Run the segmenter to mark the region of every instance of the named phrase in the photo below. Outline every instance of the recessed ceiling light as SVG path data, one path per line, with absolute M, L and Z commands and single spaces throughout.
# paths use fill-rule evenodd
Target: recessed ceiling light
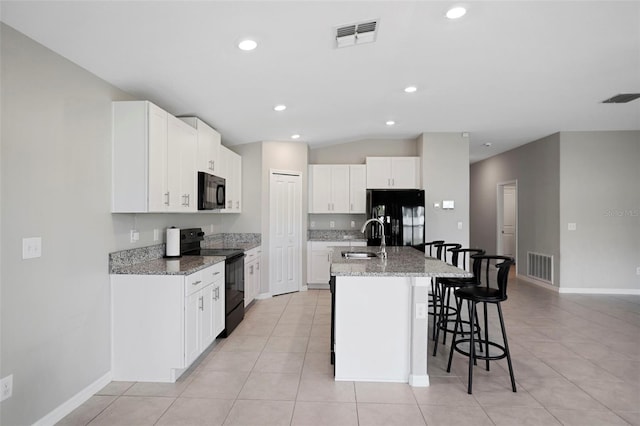
M 446 12 L 446 17 L 449 19 L 458 19 L 460 18 L 466 14 L 466 9 L 463 7 L 461 7 L 457 6 L 459 7 L 454 7 L 450 9 Z
M 395 121 L 391 120 L 387 121 L 386 120 L 386 124 L 387 126 L 391 126 L 395 125 Z
M 404 91 L 407 93 L 413 93 L 417 91 L 417 87 L 413 86 L 409 86 L 404 89 Z
M 280 112 L 280 111 L 284 111 L 287 108 L 286 105 L 276 105 L 274 108 L 274 110 Z
M 245 51 L 249 51 L 254 50 L 257 46 L 257 42 L 253 40 L 247 39 L 242 41 L 238 44 L 238 48 Z
M 298 134 L 294 134 L 290 137 L 293 139 L 299 139 L 300 137 L 300 135 Z

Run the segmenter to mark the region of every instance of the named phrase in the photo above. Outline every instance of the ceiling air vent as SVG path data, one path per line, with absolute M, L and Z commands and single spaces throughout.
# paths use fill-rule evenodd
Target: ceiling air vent
M 336 27 L 335 37 L 336 41 L 336 46 L 338 48 L 373 42 L 375 41 L 377 34 L 378 23 L 375 19 L 374 21 L 370 21 Z
M 628 93 L 624 94 L 619 94 L 603 101 L 601 102 L 604 103 L 627 103 L 634 100 L 638 98 L 640 98 L 640 93 Z

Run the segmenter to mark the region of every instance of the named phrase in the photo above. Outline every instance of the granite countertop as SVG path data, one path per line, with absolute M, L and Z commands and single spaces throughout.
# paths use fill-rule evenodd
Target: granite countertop
M 260 242 L 241 242 L 215 241 L 217 242 L 203 244 L 203 248 L 222 249 L 237 249 L 245 251 L 248 251 L 254 248 L 262 246 Z
M 177 259 L 160 258 L 130 265 L 113 268 L 110 273 L 115 274 L 142 275 L 188 275 L 218 263 L 226 261 L 224 256 L 184 256 Z
M 366 242 L 367 240 L 364 236 L 360 231 L 342 230 L 309 230 L 307 241 L 349 241 Z
M 386 247 L 387 259 L 378 258 L 364 259 L 349 259 L 342 257 L 341 252 L 347 250 L 361 252 L 363 251 L 377 253 L 381 248 L 368 246 L 370 247 L 335 247 L 332 257 L 331 266 L 331 276 L 365 276 L 398 277 L 471 277 L 472 274 L 461 269 L 447 264 L 435 258 L 427 257 L 420 251 L 410 247 Z

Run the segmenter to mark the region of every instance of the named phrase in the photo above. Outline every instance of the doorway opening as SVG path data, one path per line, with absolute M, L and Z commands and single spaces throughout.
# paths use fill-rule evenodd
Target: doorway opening
M 517 180 L 502 182 L 497 184 L 497 207 L 496 211 L 497 215 L 497 241 L 496 246 L 497 250 L 497 254 L 513 257 L 516 261 L 515 268 L 515 272 L 517 275 L 518 267 L 518 237 L 518 189 Z

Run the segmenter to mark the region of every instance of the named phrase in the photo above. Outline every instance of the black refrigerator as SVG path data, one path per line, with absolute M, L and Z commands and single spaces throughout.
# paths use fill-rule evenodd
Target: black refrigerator
M 367 193 L 367 219 L 374 218 L 382 218 L 384 225 L 385 242 L 387 246 L 422 246 L 425 241 L 425 205 L 424 190 L 375 190 L 369 189 Z M 367 226 L 367 246 L 379 246 L 381 242 L 381 232 L 380 227 L 374 224 Z

